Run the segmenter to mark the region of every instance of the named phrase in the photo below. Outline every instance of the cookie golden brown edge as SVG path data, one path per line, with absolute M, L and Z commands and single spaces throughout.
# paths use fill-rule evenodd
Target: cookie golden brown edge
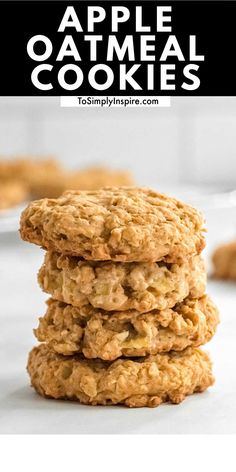
M 66 357 L 53 353 L 44 345 L 33 348 L 29 355 L 28 364 L 28 370 L 32 385 L 39 394 L 45 397 L 58 399 L 77 400 L 83 404 L 100 405 L 123 404 L 130 407 L 155 407 L 164 402 L 179 403 L 188 395 L 205 390 L 214 383 L 211 361 L 207 353 L 199 349 L 188 349 L 179 353 L 174 352 L 145 357 L 144 359 L 120 359 L 112 363 L 100 360 L 88 360 L 80 356 Z
M 205 245 L 204 233 L 205 229 L 202 215 L 194 208 L 175 199 L 146 188 L 126 187 L 112 187 L 94 191 L 67 191 L 57 199 L 45 199 L 32 202 L 24 211 L 21 216 L 20 231 L 22 239 L 37 244 L 50 251 L 82 257 L 87 260 L 108 260 L 129 262 L 136 261 L 160 261 L 180 263 L 191 257 L 200 253 Z

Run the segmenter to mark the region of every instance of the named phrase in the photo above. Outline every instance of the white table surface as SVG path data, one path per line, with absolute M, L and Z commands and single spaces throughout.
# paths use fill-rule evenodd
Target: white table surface
M 36 281 L 36 275 L 43 258 L 43 251 L 37 247 L 20 241 L 16 233 L 0 234 L 0 285 L 1 301 L 0 314 L 1 318 L 0 345 L 0 433 L 43 433 L 92 434 L 117 433 L 150 434 L 161 433 L 165 434 L 202 433 L 236 433 L 236 284 L 209 281 L 208 291 L 220 308 L 221 322 L 216 336 L 206 347 L 211 354 L 214 361 L 215 385 L 206 392 L 189 397 L 179 405 L 163 405 L 154 409 L 130 409 L 123 407 L 91 407 L 80 405 L 75 402 L 67 402 L 44 399 L 37 395 L 29 385 L 29 380 L 25 368 L 28 352 L 36 342 L 31 331 L 37 324 L 37 318 L 45 313 L 44 301 L 47 297 L 40 291 Z M 210 223 L 211 228 L 208 239 L 210 249 L 215 243 L 215 239 L 225 239 L 234 229 L 228 227 L 233 217 L 227 213 L 223 215 L 215 213 L 213 219 Z

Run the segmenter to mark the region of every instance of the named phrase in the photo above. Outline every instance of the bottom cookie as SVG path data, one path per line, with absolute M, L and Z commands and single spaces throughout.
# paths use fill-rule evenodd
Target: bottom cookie
M 42 344 L 30 351 L 27 369 L 31 379 L 32 386 L 43 396 L 58 399 L 78 400 L 84 404 L 99 405 L 124 404 L 130 407 L 155 407 L 164 402 L 180 403 L 186 396 L 196 392 L 201 392 L 208 388 L 214 381 L 211 362 L 208 354 L 201 350 L 189 348 L 179 353 L 173 352 L 140 358 L 126 359 L 122 358 L 113 362 L 98 360 L 88 360 L 81 356 L 66 357 L 51 352 L 46 345 Z

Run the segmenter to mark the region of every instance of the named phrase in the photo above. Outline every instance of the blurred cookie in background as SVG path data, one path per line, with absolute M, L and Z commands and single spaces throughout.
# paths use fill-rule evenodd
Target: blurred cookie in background
M 27 201 L 29 196 L 27 188 L 22 183 L 18 182 L 11 181 L 1 182 L 0 180 L 0 210 L 2 210 L 17 206 L 25 201 Z
M 97 190 L 103 187 L 110 186 L 129 186 L 134 184 L 132 177 L 129 173 L 130 172 L 111 169 L 103 167 L 90 167 L 79 170 L 64 172 L 53 176 L 49 174 L 44 176 L 44 178 L 34 182 L 34 198 L 42 198 L 46 197 L 51 198 L 55 198 L 61 195 L 66 190 Z
M 4 187 L 9 194 L 10 184 L 14 181 L 14 189 L 17 183 L 28 192 L 28 199 L 55 198 L 59 196 L 66 190 L 96 190 L 102 187 L 109 186 L 129 186 L 134 184 L 132 176 L 126 171 L 111 169 L 104 167 L 90 167 L 79 170 L 70 171 L 62 166 L 55 158 L 50 157 L 40 158 L 23 156 L 23 157 L 8 159 L 0 159 L 0 185 L 2 185 L 2 195 L 4 195 Z M 5 206 L 9 200 L 8 208 L 12 206 L 11 199 L 6 195 Z M 13 205 L 15 204 L 13 198 Z
M 220 279 L 231 280 L 236 280 L 236 240 L 222 245 L 217 248 L 213 254 L 212 258 L 213 266 L 213 276 Z
M 37 180 L 44 177 L 50 175 L 48 174 L 54 175 L 59 172 L 63 172 L 63 169 L 57 160 L 51 157 L 40 158 L 28 156 L 19 157 L 8 159 L 0 159 L 0 182 L 5 181 L 11 181 L 9 180 L 19 181 L 29 186 L 29 189 L 31 189 L 35 179 Z
M 97 190 L 103 187 L 108 186 L 118 186 L 116 187 L 134 185 L 134 181 L 131 175 L 128 171 L 111 169 L 105 167 L 100 166 L 96 167 L 88 167 L 74 172 L 71 176 L 71 185 L 75 186 L 75 190 L 79 189 L 84 190 Z
M 59 163 L 54 158 L 42 158 L 42 159 L 30 157 L 18 157 L 20 158 L 4 159 L 0 159 L 0 180 L 2 208 L 10 208 L 23 201 L 24 200 L 29 200 L 37 197 L 36 192 L 38 185 L 42 186 L 44 182 L 49 180 L 54 181 L 58 178 L 56 177 L 63 174 L 63 170 Z

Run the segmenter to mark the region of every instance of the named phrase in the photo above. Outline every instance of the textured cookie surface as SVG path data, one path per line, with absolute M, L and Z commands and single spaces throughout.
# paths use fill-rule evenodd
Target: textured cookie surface
M 24 240 L 40 245 L 44 248 L 53 251 L 82 257 L 89 260 L 140 261 L 153 261 L 180 262 L 192 256 L 200 253 L 204 246 L 204 220 L 197 210 L 174 199 L 145 188 L 112 187 L 95 191 L 68 191 L 57 199 L 45 199 L 37 201 L 31 203 L 22 214 L 21 221 L 21 235 Z
M 213 255 L 212 259 L 214 268 L 214 276 L 221 279 L 227 279 L 236 280 L 236 240 L 231 242 L 223 245 L 217 248 Z
M 50 299 L 48 303 L 48 309 L 46 315 L 40 319 L 39 327 L 35 330 L 35 334 L 39 341 L 48 343 L 49 347 L 56 352 L 66 355 L 71 355 L 77 353 L 83 353 L 86 358 L 100 358 L 104 360 L 113 360 L 123 356 L 141 356 L 174 350 L 179 351 L 191 346 L 196 347 L 209 341 L 214 334 L 219 321 L 217 308 L 206 295 L 197 300 L 186 300 L 174 308 L 160 311 L 154 310 L 145 314 L 141 314 L 136 311 L 114 312 L 108 312 L 87 306 L 81 309 Z
M 48 252 L 45 257 L 44 263 L 39 272 L 38 280 L 42 289 L 56 299 L 80 308 L 88 304 L 96 308 L 101 308 L 108 311 L 115 310 L 120 311 L 134 309 L 140 312 L 145 312 L 157 309 L 171 308 L 188 296 L 196 298 L 204 294 L 206 286 L 206 272 L 204 260 L 200 256 L 196 256 L 179 265 L 151 262 L 144 263 L 140 262 L 126 263 L 109 261 L 103 262 L 86 261 L 76 257 L 61 255 L 57 253 Z
M 173 403 L 180 403 L 187 395 L 207 389 L 214 381 L 212 373 L 211 362 L 207 354 L 199 349 L 189 349 L 180 353 L 161 354 L 154 356 L 150 356 L 140 360 L 134 360 L 120 359 L 112 363 L 99 360 L 87 360 L 79 356 L 68 358 L 50 352 L 44 344 L 34 348 L 29 355 L 28 370 L 32 385 L 41 395 L 58 399 L 78 400 L 82 403 L 94 405 L 124 404 L 130 407 L 154 407 L 159 405 L 163 402 L 169 401 Z

